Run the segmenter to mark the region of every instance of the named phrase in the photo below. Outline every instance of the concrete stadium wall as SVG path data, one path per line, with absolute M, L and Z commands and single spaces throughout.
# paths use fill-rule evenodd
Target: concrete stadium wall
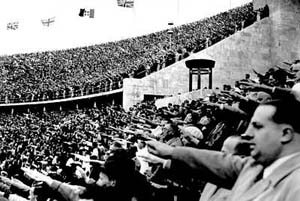
M 250 73 L 253 78 L 252 68 L 261 73 L 265 73 L 269 68 L 278 65 L 284 67 L 283 61 L 291 62 L 300 58 L 300 4 L 298 0 L 255 0 L 254 5 L 256 9 L 265 6 L 266 1 L 270 9 L 270 17 L 263 19 L 210 47 L 200 52 L 190 56 L 186 60 L 204 58 L 210 57 L 216 61 L 216 65 L 213 71 L 213 87 L 217 87 L 221 88 L 225 84 L 229 84 L 233 85 L 235 81 L 243 78 L 246 73 Z M 185 65 L 185 60 L 183 60 L 158 72 L 152 74 L 142 79 L 128 79 L 124 80 L 123 104 L 125 109 L 129 107 L 143 99 L 143 94 L 164 95 L 175 95 L 179 93 L 184 93 L 188 92 L 188 70 Z M 202 87 L 208 87 L 208 77 L 202 78 Z M 138 97 L 134 94 L 140 94 Z
M 224 84 L 234 84 L 234 81 L 243 78 L 245 73 L 249 73 L 253 75 L 252 69 L 254 69 L 261 73 L 265 73 L 270 67 L 274 67 L 276 65 L 288 68 L 281 62 L 286 61 L 290 62 L 300 58 L 300 2 L 295 0 L 258 0 L 254 2 L 255 10 L 268 4 L 270 9 L 270 17 L 262 19 L 251 26 L 207 49 L 199 53 L 200 56 L 202 52 L 209 55 L 216 60 L 216 67 L 215 67 L 213 80 L 214 86 L 220 87 Z
M 143 100 L 145 94 L 152 95 L 172 95 L 180 93 L 188 92 L 188 69 L 185 65 L 184 60 L 181 61 L 158 72 L 153 73 L 146 77 L 141 79 L 127 78 L 123 80 L 123 106 L 126 111 L 127 109 L 133 105 Z
M 300 3 L 299 0 L 253 0 L 254 9 L 256 10 L 265 6 L 266 5 L 268 5 L 270 9 L 270 12 L 271 14 L 278 11 L 279 10 L 298 10 L 299 12 L 299 7 Z

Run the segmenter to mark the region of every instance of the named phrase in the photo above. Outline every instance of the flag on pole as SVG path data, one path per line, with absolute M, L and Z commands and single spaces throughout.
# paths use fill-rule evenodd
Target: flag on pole
M 85 9 L 80 9 L 79 14 L 80 17 L 83 17 L 85 13 Z
M 79 16 L 81 17 L 88 16 L 90 18 L 94 18 L 95 13 L 95 9 L 85 9 L 81 8 L 79 12 Z
M 42 25 L 49 27 L 51 24 L 55 22 L 55 17 L 51 17 L 53 18 L 43 19 L 41 21 Z
M 134 0 L 117 0 L 118 6 L 129 8 L 133 8 L 134 6 Z
M 15 30 L 19 28 L 19 22 L 9 22 L 7 25 L 7 30 Z

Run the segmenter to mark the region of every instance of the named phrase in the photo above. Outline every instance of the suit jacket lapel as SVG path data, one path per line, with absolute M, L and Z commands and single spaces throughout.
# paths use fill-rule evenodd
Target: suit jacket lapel
M 251 196 L 251 195 L 247 193 L 251 188 L 254 188 L 254 186 L 257 182 L 257 181 L 261 180 L 263 171 L 263 166 L 258 164 L 257 165 L 253 159 L 252 161 L 247 164 L 240 174 L 232 189 L 232 192 L 228 200 L 233 201 L 240 201 L 244 200 L 245 195 Z M 262 183 L 260 187 L 264 187 L 267 183 Z
M 211 198 L 217 190 L 217 186 L 213 184 L 209 183 L 207 183 L 204 189 L 200 198 L 200 201 L 208 201 L 210 197 Z
M 292 172 L 297 169 L 300 168 L 300 153 L 296 155 L 289 159 L 274 170 L 267 178 L 268 179 L 272 182 L 272 184 L 274 187 L 284 178 Z
M 271 181 L 267 179 L 261 179 L 261 180 L 257 182 L 243 195 L 239 201 L 248 201 L 252 200 L 260 195 L 268 189 L 271 185 Z
M 262 165 L 257 165 L 252 167 L 247 170 L 245 168 L 245 174 L 241 176 L 244 180 L 240 184 L 236 183 L 234 186 L 236 186 L 236 187 L 235 191 L 232 191 L 232 199 L 228 200 L 235 201 L 248 201 L 252 200 L 263 193 L 264 192 L 271 187 L 275 187 L 281 180 L 296 169 L 300 168 L 300 153 L 291 158 L 283 164 L 276 168 L 268 177 L 264 179 L 260 178 L 262 175 L 257 175 L 261 167 L 261 174 L 263 169 Z M 254 178 L 257 178 L 256 183 Z M 238 180 L 237 182 L 240 180 L 240 176 Z M 247 178 L 248 176 L 248 180 L 247 182 Z M 252 170 L 250 169 L 255 168 Z

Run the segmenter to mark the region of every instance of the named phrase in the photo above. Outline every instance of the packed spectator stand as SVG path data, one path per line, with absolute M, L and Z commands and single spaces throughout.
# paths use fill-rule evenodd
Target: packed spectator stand
M 253 9 L 252 3 L 224 12 L 212 17 L 188 24 L 172 28 L 173 33 L 170 47 L 169 36 L 166 30 L 134 38 L 102 44 L 65 50 L 20 54 L 0 57 L 1 80 L 0 91 L 0 103 L 11 103 L 41 101 L 81 96 L 122 88 L 122 84 L 123 78 L 130 77 L 140 78 L 146 75 L 161 69 L 172 64 L 221 40 L 250 25 L 256 21 L 256 13 Z
M 75 110 L 45 111 L 9 114 L 1 113 L 0 122 L 1 147 L 0 154 L 0 197 L 4 200 L 44 200 L 73 201 L 81 199 L 108 200 L 199 200 L 205 183 L 199 172 L 187 171 L 184 166 L 181 172 L 166 173 L 160 160 L 147 152 L 146 141 L 151 140 L 163 142 L 172 146 L 185 146 L 215 150 L 220 150 L 224 140 L 229 136 L 243 134 L 258 103 L 280 96 L 298 95 L 299 61 L 291 63 L 286 63 L 290 68 L 273 67 L 264 74 L 253 71 L 258 77 L 254 80 L 248 75 L 243 79 L 237 81 L 235 86 L 224 85 L 223 90 L 212 91 L 207 97 L 191 101 L 186 100 L 180 105 L 169 103 L 167 107 L 157 108 L 154 101 L 144 101 L 134 106 L 127 112 L 119 105 L 100 104 Z M 232 34 L 237 30 L 252 24 L 256 18 L 251 4 L 200 21 L 174 28 L 175 43 L 168 47 L 168 35 L 165 31 L 131 39 L 69 50 L 6 56 L 0 58 L 2 70 L 1 101 L 5 103 L 39 101 L 79 96 L 107 91 L 121 87 L 123 77 L 139 74 L 148 68 L 148 73 L 158 70 L 223 39 Z M 246 146 L 244 152 L 246 156 L 249 152 Z M 152 159 L 148 162 L 145 158 Z
M 209 95 L 200 99 L 191 101 L 185 101 L 180 105 L 169 103 L 167 107 L 158 108 L 154 105 L 154 101 L 146 101 L 133 106 L 127 113 L 119 105 L 100 105 L 95 107 L 65 111 L 54 111 L 35 113 L 1 114 L 0 131 L 2 137 L 0 158 L 1 162 L 1 176 L 0 189 L 2 196 L 10 200 L 47 200 L 76 200 L 86 198 L 97 199 L 105 195 L 109 196 L 108 200 L 120 200 L 119 196 L 113 197 L 117 193 L 125 200 L 129 200 L 133 197 L 138 200 L 174 200 L 174 196 L 178 200 L 198 200 L 205 182 L 201 180 L 201 174 L 193 172 L 166 174 L 160 165 L 154 165 L 143 160 L 144 156 L 156 158 L 147 153 L 145 141 L 150 140 L 157 140 L 173 146 L 186 146 L 216 150 L 220 150 L 223 142 L 230 135 L 241 135 L 244 131 L 255 108 L 259 103 L 276 97 L 294 95 L 299 96 L 298 82 L 299 78 L 299 62 L 295 61 L 290 68 L 275 67 L 270 69 L 264 74 L 256 72 L 258 78 L 252 79 L 248 74 L 233 87 L 224 84 L 224 91 L 214 91 Z M 103 173 L 121 182 L 120 186 L 108 186 L 95 187 Z M 77 197 L 72 197 L 75 192 L 74 188 L 78 190 Z M 130 179 L 126 176 L 130 175 Z

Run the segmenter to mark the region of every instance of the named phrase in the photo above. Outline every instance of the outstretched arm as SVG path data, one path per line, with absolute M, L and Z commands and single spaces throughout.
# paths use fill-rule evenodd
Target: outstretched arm
M 244 165 L 248 159 L 244 159 L 238 156 L 234 156 L 226 154 L 221 152 L 199 149 L 188 147 L 172 147 L 163 143 L 150 141 L 152 142 L 147 142 L 149 152 L 157 156 L 167 159 L 172 159 L 170 166 L 172 169 L 172 163 L 176 161 L 180 161 L 188 166 L 193 169 L 199 170 L 204 177 L 204 179 L 208 181 L 222 186 L 231 187 L 236 180 Z
M 42 181 L 46 183 L 49 187 L 58 192 L 63 196 L 65 200 L 70 201 L 74 200 L 78 200 L 80 195 L 85 191 L 85 188 L 81 186 L 71 185 L 55 180 L 48 176 L 44 175 L 41 173 L 31 169 L 23 168 L 23 170 L 27 176 L 37 181 Z

